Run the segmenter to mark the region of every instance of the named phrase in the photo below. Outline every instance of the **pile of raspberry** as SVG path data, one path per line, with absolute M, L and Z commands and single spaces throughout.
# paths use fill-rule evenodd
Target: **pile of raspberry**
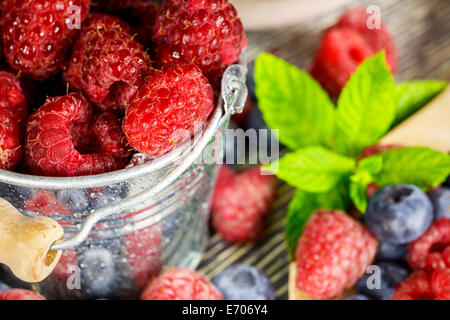
M 194 128 L 206 124 L 215 105 L 215 94 L 219 89 L 220 79 L 226 67 L 238 61 L 246 42 L 242 24 L 233 5 L 226 0 L 166 0 L 162 5 L 152 0 L 126 1 L 58 0 L 5 0 L 2 4 L 1 21 L 1 57 L 4 61 L 0 66 L 0 169 L 35 175 L 65 177 L 91 175 L 118 170 L 126 167 L 134 153 L 142 153 L 152 157 L 158 157 L 170 151 L 179 143 L 193 134 Z

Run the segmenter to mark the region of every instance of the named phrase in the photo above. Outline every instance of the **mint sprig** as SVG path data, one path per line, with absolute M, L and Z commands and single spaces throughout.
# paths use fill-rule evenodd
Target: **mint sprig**
M 280 178 L 298 189 L 288 208 L 285 231 L 287 247 L 292 258 L 295 251 L 298 239 L 311 214 L 319 208 L 349 210 L 350 199 L 358 210 L 364 213 L 368 205 L 367 188 L 372 182 L 382 187 L 388 184 L 399 183 L 415 184 L 424 189 L 436 186 L 444 181 L 450 173 L 450 155 L 426 148 L 403 148 L 386 151 L 364 159 L 359 159 L 360 152 L 365 148 L 378 142 L 388 130 L 428 102 L 446 86 L 445 82 L 429 81 L 409 82 L 396 85 L 386 63 L 384 52 L 380 52 L 360 64 L 343 89 L 335 108 L 325 92 L 316 81 L 306 73 L 280 59 L 268 54 L 261 54 L 255 64 L 256 92 L 265 121 L 273 129 L 279 129 L 279 141 L 294 151 L 287 154 L 277 162 L 267 165 L 265 169 L 274 172 Z

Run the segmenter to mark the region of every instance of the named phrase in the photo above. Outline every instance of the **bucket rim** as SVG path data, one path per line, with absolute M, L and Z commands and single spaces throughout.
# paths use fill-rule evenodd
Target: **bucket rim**
M 0 183 L 27 188 L 56 190 L 65 189 L 77 189 L 94 188 L 121 183 L 150 174 L 156 171 L 168 166 L 186 156 L 186 152 L 194 147 L 203 137 L 203 133 L 210 128 L 216 117 L 222 114 L 222 110 L 227 108 L 229 102 L 227 99 L 231 96 L 227 89 L 230 77 L 238 77 L 242 82 L 245 78 L 247 69 L 245 53 L 242 53 L 240 63 L 229 66 L 225 72 L 222 79 L 222 90 L 216 106 L 207 123 L 203 128 L 194 134 L 194 138 L 187 139 L 171 151 L 148 162 L 134 167 L 122 169 L 95 175 L 72 177 L 56 177 L 40 176 L 20 173 L 4 170 L 0 170 Z M 216 130 L 218 130 L 222 124 L 218 122 Z M 196 137 L 199 137 L 196 142 Z

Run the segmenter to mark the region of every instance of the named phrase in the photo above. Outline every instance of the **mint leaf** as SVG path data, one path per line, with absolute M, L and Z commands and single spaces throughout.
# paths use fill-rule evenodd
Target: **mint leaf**
M 348 205 L 348 191 L 344 184 L 339 186 L 327 193 L 310 193 L 299 190 L 295 195 L 289 205 L 286 218 L 285 233 L 286 244 L 289 255 L 293 258 L 295 254 L 295 252 L 299 238 L 312 213 L 319 208 L 330 209 L 346 210 Z
M 394 125 L 398 124 L 413 114 L 427 104 L 447 86 L 447 82 L 434 80 L 425 80 L 410 81 L 397 84 L 396 90 L 397 110 L 396 119 L 395 117 Z
M 360 183 L 352 182 L 351 181 L 349 193 L 350 191 L 350 197 L 352 201 L 356 208 L 357 209 L 362 213 L 366 212 L 368 202 L 367 195 L 367 185 Z
M 390 184 L 400 183 L 413 184 L 425 189 L 434 187 L 443 182 L 450 175 L 450 155 L 427 148 L 414 147 L 412 148 L 405 148 L 389 150 L 381 153 L 375 156 L 381 156 L 383 160 L 383 167 L 381 171 L 374 176 L 374 180 L 378 185 L 383 186 Z
M 276 163 L 266 166 L 265 169 L 275 173 L 277 177 L 283 180 L 299 189 L 310 192 L 317 193 L 329 191 L 344 178 L 349 176 L 353 171 L 355 167 L 355 160 L 335 153 L 319 146 L 312 146 L 287 154 Z M 279 168 L 275 171 L 273 168 Z
M 362 63 L 351 77 L 343 89 L 338 101 L 338 108 L 336 114 L 336 123 L 337 145 L 338 151 L 344 154 L 354 156 L 358 155 L 364 148 L 377 142 L 389 129 L 394 119 L 396 110 L 395 99 L 395 84 L 385 60 L 385 52 L 381 52 L 367 59 Z
M 307 73 L 275 56 L 263 52 L 257 58 L 255 64 L 255 73 L 256 93 L 258 100 L 258 105 L 268 126 L 273 129 L 279 129 L 279 141 L 293 151 L 309 145 L 332 145 L 331 141 L 334 134 L 334 122 L 335 108 L 327 94 L 315 80 Z
M 357 167 L 355 174 L 350 177 L 351 184 L 350 185 L 350 197 L 354 204 L 357 209 L 363 214 L 366 210 L 368 201 L 367 196 L 367 189 L 368 185 L 374 181 L 374 175 L 378 174 L 382 169 L 383 163 L 383 159 L 380 155 L 376 155 L 371 157 L 360 160 Z

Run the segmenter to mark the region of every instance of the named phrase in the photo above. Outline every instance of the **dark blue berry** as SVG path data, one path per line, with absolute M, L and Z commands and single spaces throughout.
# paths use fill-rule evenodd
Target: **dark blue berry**
M 434 219 L 433 208 L 431 202 L 425 193 L 417 187 L 412 185 L 397 184 L 384 187 L 379 190 L 370 198 L 367 210 L 364 216 L 364 220 L 367 226 L 379 240 L 397 244 L 403 244 L 411 242 L 421 236 L 428 228 Z
M 430 191 L 429 194 L 431 200 L 434 208 L 435 216 L 436 219 L 439 219 L 443 217 L 446 217 L 450 218 L 450 189 L 448 188 L 441 187 L 441 188 Z
M 347 297 L 342 299 L 343 300 L 371 300 L 371 299 L 364 295 L 358 294 L 350 296 Z
M 404 260 L 406 257 L 408 250 L 408 244 L 394 244 L 386 242 L 381 242 L 379 245 L 377 253 L 377 259 L 380 260 Z
M 214 278 L 212 282 L 222 293 L 225 300 L 274 300 L 274 289 L 268 277 L 260 270 L 255 267 L 242 264 L 236 264 L 227 268 Z
M 373 268 L 370 274 L 367 274 L 360 279 L 356 285 L 356 289 L 359 294 L 363 294 L 372 299 L 381 300 L 390 300 L 394 291 L 395 285 L 401 282 L 411 274 L 410 270 L 400 264 L 389 262 L 379 262 L 378 264 L 373 266 L 374 267 L 378 266 L 380 268 L 378 269 Z
M 112 252 L 106 248 L 98 247 L 94 247 L 90 248 L 85 248 L 78 256 L 81 275 L 81 288 L 86 298 L 103 297 L 108 297 L 115 294 L 116 286 L 118 285 L 116 277 L 117 277 L 117 272 L 115 262 L 115 258 Z
M 11 289 L 11 287 L 7 285 L 2 282 L 0 282 L 0 292 L 5 291 Z

